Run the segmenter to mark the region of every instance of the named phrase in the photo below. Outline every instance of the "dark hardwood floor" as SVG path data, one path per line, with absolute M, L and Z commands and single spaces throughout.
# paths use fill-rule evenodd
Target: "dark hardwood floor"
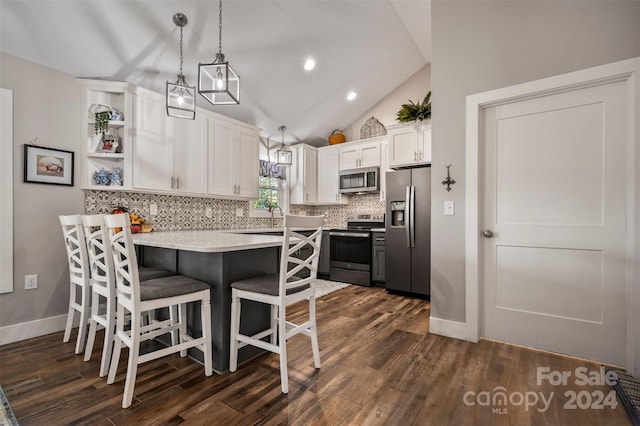
M 476 344 L 429 334 L 429 301 L 389 294 L 383 289 L 351 286 L 318 300 L 318 318 L 322 369 L 314 370 L 309 338 L 297 336 L 288 342 L 290 394 L 284 396 L 280 391 L 278 359 L 274 354 L 263 355 L 240 366 L 237 372 L 205 378 L 202 366 L 193 361 L 173 355 L 139 366 L 133 405 L 128 409 L 121 408 L 127 350 L 123 350 L 116 383 L 107 386 L 106 379 L 98 378 L 101 344 L 96 345 L 91 362 L 83 362 L 82 356 L 74 354 L 75 335 L 69 344 L 63 344 L 61 332 L 0 347 L 0 382 L 21 425 L 89 424 L 93 425 L 170 424 L 227 424 L 358 425 L 365 424 L 400 425 L 631 425 L 621 403 L 614 409 L 590 409 L 600 390 L 606 396 L 613 389 L 609 386 L 577 385 L 573 374 L 579 366 L 598 372 L 599 365 L 576 359 L 489 341 Z M 566 385 L 552 386 L 546 380 L 537 385 L 537 367 L 549 367 L 550 371 L 573 372 Z M 500 385 L 511 400 L 507 405 L 477 404 L 497 395 Z M 519 395 L 533 402 L 533 394 L 552 400 L 546 410 L 542 401 L 525 408 Z M 583 408 L 567 409 L 564 404 L 572 404 L 565 392 L 575 392 Z M 290 311 L 290 319 L 306 314 L 306 305 L 296 305 Z

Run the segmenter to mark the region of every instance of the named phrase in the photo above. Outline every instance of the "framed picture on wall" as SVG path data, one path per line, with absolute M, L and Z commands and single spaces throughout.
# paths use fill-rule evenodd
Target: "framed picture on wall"
M 24 144 L 24 183 L 34 183 L 53 184 L 70 186 L 74 186 L 74 152 Z

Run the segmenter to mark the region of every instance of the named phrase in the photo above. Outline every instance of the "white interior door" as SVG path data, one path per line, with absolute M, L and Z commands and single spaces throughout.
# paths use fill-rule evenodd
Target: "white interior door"
M 486 109 L 484 119 L 484 194 L 483 229 L 494 234 L 484 238 L 484 310 L 483 335 L 489 338 L 619 365 L 625 365 L 626 320 L 627 164 L 627 103 L 625 82 L 609 82 L 600 85 L 513 102 Z

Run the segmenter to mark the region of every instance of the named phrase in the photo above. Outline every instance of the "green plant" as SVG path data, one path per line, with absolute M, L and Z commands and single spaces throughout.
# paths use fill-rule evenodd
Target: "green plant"
M 409 122 L 419 120 L 421 121 L 431 117 L 431 91 L 429 91 L 422 102 L 419 98 L 417 104 L 410 100 L 408 104 L 402 104 L 400 109 L 396 115 L 398 122 Z
M 107 132 L 110 115 L 110 111 L 101 111 L 95 113 L 95 133 L 104 135 Z

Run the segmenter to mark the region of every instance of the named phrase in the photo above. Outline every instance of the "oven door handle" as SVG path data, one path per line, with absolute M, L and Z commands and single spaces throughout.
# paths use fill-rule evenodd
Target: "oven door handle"
M 329 234 L 330 236 L 351 237 L 363 238 L 367 238 L 369 237 L 369 233 L 361 233 L 341 232 L 330 232 Z

